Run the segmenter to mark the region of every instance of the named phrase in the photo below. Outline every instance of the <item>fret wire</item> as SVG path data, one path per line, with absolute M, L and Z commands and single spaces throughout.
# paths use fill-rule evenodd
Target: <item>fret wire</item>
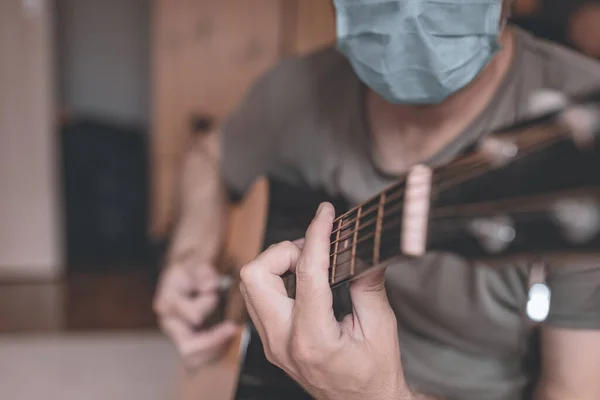
M 386 197 L 385 193 L 381 193 L 377 217 L 375 234 L 374 249 L 373 264 L 376 265 L 380 262 L 380 258 L 381 231 L 383 218 L 384 206 L 386 201 Z
M 333 255 L 333 260 L 332 273 L 331 284 L 335 284 L 336 280 L 335 278 L 336 274 L 337 260 L 338 256 L 339 238 L 341 231 L 339 230 L 339 226 L 341 226 L 343 219 L 344 218 L 341 218 L 338 223 L 338 229 L 336 236 L 336 238 Z
M 354 275 L 354 273 L 356 262 L 356 256 L 357 242 L 356 244 L 358 233 L 358 229 L 357 229 L 360 223 L 361 214 L 362 210 L 362 206 L 357 210 L 357 214 L 356 225 L 353 240 L 352 250 L 351 265 L 350 271 L 351 275 Z
M 383 224 L 381 228 L 382 236 L 384 232 L 388 230 L 397 228 L 401 223 L 401 218 L 399 219 L 394 219 Z M 356 244 L 362 244 L 367 240 L 375 236 L 375 232 L 371 232 L 356 239 Z M 337 252 L 338 255 L 341 255 L 351 250 L 353 248 L 345 248 Z M 332 252 L 329 257 L 336 256 Z
M 435 230 L 429 234 L 428 243 L 436 243 L 456 236 L 457 232 L 463 232 L 465 228 L 465 224 L 458 224 L 457 221 L 462 223 L 461 218 L 453 217 L 448 217 L 438 221 L 439 224 Z M 342 268 L 338 268 L 336 279 L 336 283 L 345 279 L 355 277 Z M 516 222 L 524 222 L 537 220 L 537 217 L 533 215 L 516 215 L 514 217 Z M 393 246 L 394 244 L 393 238 L 383 235 L 382 246 L 383 249 L 386 245 Z M 368 253 L 368 249 L 364 251 L 357 251 L 355 258 L 360 260 L 363 254 Z M 395 226 L 390 226 L 393 224 L 386 224 L 384 231 L 397 227 L 400 221 L 396 221 Z M 393 253 L 397 255 L 402 254 L 398 251 L 394 249 Z M 348 264 L 347 260 L 338 267 L 342 267 Z M 385 257 L 384 261 L 393 258 L 393 256 Z M 368 269 L 376 265 L 368 265 L 367 268 Z
M 398 204 L 388 210 L 385 210 L 384 215 L 383 213 L 383 218 L 386 218 L 395 214 L 403 209 L 403 204 Z M 371 219 L 367 222 L 357 228 L 359 231 L 371 226 L 376 223 L 376 219 Z M 337 240 L 341 242 L 353 236 L 354 230 L 350 232 L 345 234 L 338 239 Z M 329 244 L 334 246 L 335 241 Z M 355 222 L 356 225 L 356 219 Z
M 350 264 L 350 260 L 348 260 L 338 265 L 336 276 L 336 283 L 338 283 L 342 280 L 354 277 L 358 273 L 364 272 L 362 271 L 355 271 L 353 276 L 349 270 Z M 397 248 L 395 238 L 385 235 L 382 239 L 381 245 L 383 249 L 389 250 Z M 364 255 L 370 251 L 368 250 L 361 251 L 357 251 L 355 258 L 356 260 L 362 259 Z M 367 270 L 375 266 L 375 265 L 366 262 L 364 270 Z M 388 253 L 392 252 L 396 254 L 400 254 L 398 250 L 388 251 L 386 252 Z M 392 257 L 388 256 L 380 260 L 380 262 L 385 261 Z
M 381 193 L 386 196 L 386 200 L 385 205 L 392 202 L 396 200 L 403 200 L 403 196 L 405 192 L 402 186 L 405 182 L 404 181 L 399 184 Z M 337 232 L 338 229 L 343 230 L 348 228 L 357 221 L 354 217 L 348 219 L 348 217 L 358 209 L 352 209 L 352 210 L 343 215 L 344 216 L 339 217 L 338 221 L 347 218 L 342 226 L 332 231 L 332 234 Z M 363 217 L 372 213 L 378 210 L 378 205 L 371 206 L 365 210 L 365 206 L 377 198 L 376 197 L 362 204 L 363 209 L 362 216 Z M 444 179 L 448 179 L 451 177 L 443 177 L 441 174 L 438 180 L 440 181 Z M 349 235 L 342 238 L 341 241 L 352 236 L 351 232 Z M 390 195 L 386 195 L 386 193 L 391 191 L 395 191 Z M 446 171 L 450 173 L 455 173 L 460 171 Z M 480 162 L 481 165 L 485 162 Z M 397 207 L 398 205 L 394 206 Z
M 384 218 L 399 211 L 403 209 L 403 203 L 401 202 L 388 209 L 386 209 L 383 216 Z M 384 205 L 387 206 L 395 200 L 400 200 L 403 194 L 404 194 L 404 190 L 403 190 L 391 196 L 387 196 L 386 200 Z M 352 223 L 356 223 L 356 219 L 352 218 L 345 222 L 341 229 L 347 229 Z M 353 232 L 350 232 L 339 238 L 340 241 L 343 241 L 353 236 Z M 359 229 L 363 229 L 371 225 L 370 224 L 360 225 Z M 472 169 L 486 163 L 481 162 L 476 165 L 472 165 Z M 378 208 L 372 207 L 369 210 L 369 214 Z M 449 178 L 440 178 L 435 181 L 441 181 L 445 179 L 451 179 Z M 454 182 L 458 181 L 455 176 L 453 176 Z M 336 233 L 337 229 L 332 232 L 332 233 Z M 351 213 L 347 213 L 346 216 L 347 216 Z M 340 219 L 344 219 L 341 216 Z M 335 243 L 331 243 L 332 246 Z
M 372 198 L 371 200 L 363 204 L 363 208 L 362 217 L 366 216 L 378 210 L 378 204 L 372 206 L 368 208 L 365 206 L 374 200 Z M 404 193 L 402 190 L 386 197 L 386 202 L 392 202 L 395 200 L 401 200 Z M 338 229 L 342 230 L 346 229 L 357 221 L 353 218 L 349 218 L 344 221 L 344 225 L 340 226 L 340 227 L 333 230 L 332 234 L 337 232 Z M 354 210 L 347 213 L 337 219 L 336 221 L 346 219 L 352 212 L 353 214 Z M 381 194 L 385 194 L 391 190 L 391 189 L 386 190 Z M 401 189 L 400 187 L 394 187 L 394 189 Z
M 539 196 L 525 197 L 522 198 L 523 201 L 537 201 L 532 204 L 521 204 L 515 207 L 514 211 L 510 211 L 515 213 L 538 212 L 548 211 L 548 201 L 542 201 L 546 198 L 543 194 Z M 446 221 L 456 224 L 456 221 L 466 218 L 471 218 L 471 215 L 445 215 L 438 213 L 437 210 L 432 212 L 432 220 L 439 224 L 436 233 L 455 232 L 454 226 L 450 226 L 449 229 L 441 229 L 441 224 Z M 400 215 L 397 216 L 401 218 L 392 219 L 383 224 L 381 229 L 383 238 L 385 232 L 396 228 L 401 225 L 402 219 Z M 497 211 L 499 205 L 513 205 L 508 201 L 501 200 L 484 204 L 489 207 L 489 212 Z M 547 194 L 549 200 L 559 194 L 571 195 L 576 194 L 581 192 L 581 190 L 565 190 L 567 191 L 554 192 Z M 375 235 L 371 231 L 369 234 L 358 237 L 355 243 L 361 244 Z M 594 190 L 591 193 L 600 199 L 600 188 L 591 188 Z M 523 217 L 513 216 L 518 221 L 523 220 Z M 350 249 L 344 249 L 337 254 L 343 254 Z M 446 207 L 441 207 L 439 211 L 445 211 Z
M 399 203 L 388 209 L 386 209 L 382 218 L 386 218 L 395 214 L 402 211 L 403 207 L 403 203 Z M 355 233 L 352 231 L 339 238 L 341 239 L 338 240 L 343 241 L 350 238 Z M 372 225 L 371 219 L 368 224 L 364 224 L 358 227 L 359 231 Z M 386 201 L 386 205 L 390 204 L 390 200 Z M 456 179 L 453 181 L 458 181 L 461 179 Z M 436 191 L 431 195 L 435 195 Z M 481 171 L 477 172 L 475 173 L 481 173 Z M 351 219 L 355 222 L 357 220 Z M 332 246 L 335 243 L 331 243 Z

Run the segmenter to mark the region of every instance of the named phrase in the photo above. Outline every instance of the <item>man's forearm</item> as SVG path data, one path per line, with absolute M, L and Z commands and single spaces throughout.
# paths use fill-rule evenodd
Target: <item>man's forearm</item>
M 217 135 L 213 135 L 198 140 L 188 154 L 183 164 L 180 185 L 180 212 L 169 254 L 169 265 L 177 262 L 192 259 L 196 262 L 214 263 L 220 249 L 225 231 L 226 202 L 225 189 L 220 176 L 219 167 L 220 162 Z

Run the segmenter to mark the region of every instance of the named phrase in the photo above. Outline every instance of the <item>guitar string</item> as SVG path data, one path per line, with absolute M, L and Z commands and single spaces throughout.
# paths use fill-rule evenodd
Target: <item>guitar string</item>
M 579 189 L 559 191 L 539 195 L 523 196 L 516 198 L 504 199 L 492 201 L 455 206 L 448 206 L 432 209 L 430 216 L 427 221 L 437 223 L 445 219 L 462 219 L 469 218 L 473 219 L 478 217 L 473 215 L 473 209 L 480 213 L 491 212 L 498 214 L 505 212 L 513 213 L 538 212 L 551 210 L 554 205 L 549 202 L 559 196 L 579 194 L 591 195 L 600 200 L 600 187 L 589 187 L 586 189 Z M 381 236 L 385 230 L 400 227 L 402 223 L 404 215 L 401 213 L 402 207 L 397 208 L 384 214 L 386 221 L 382 226 Z M 357 245 L 373 237 L 376 233 L 370 232 L 361 236 L 360 232 L 374 225 L 373 219 L 360 226 L 356 244 Z M 342 251 L 338 251 L 338 255 L 343 253 L 348 250 L 345 247 Z M 507 207 L 514 207 L 507 211 Z M 460 211 L 466 213 L 461 216 Z M 348 235 L 346 240 L 350 240 Z M 394 221 L 393 225 L 389 224 Z M 333 252 L 330 257 L 334 255 Z
M 361 273 L 363 264 L 368 269 L 376 265 L 373 261 L 372 257 L 373 249 L 369 248 L 361 248 L 358 243 L 355 260 L 360 260 L 361 263 L 356 262 L 357 274 L 350 274 L 345 266 L 350 263 L 349 259 L 337 264 L 337 273 L 329 279 L 334 283 L 339 283 L 340 279 L 351 278 Z M 459 218 L 450 217 L 438 222 L 435 233 L 429 235 L 428 240 L 429 245 L 437 242 L 441 242 L 451 237 L 456 237 L 456 233 L 466 229 L 463 223 L 457 227 L 457 222 L 464 222 Z M 384 247 L 392 245 L 394 246 L 392 253 L 395 255 L 400 255 L 399 243 L 397 241 L 397 237 L 387 236 L 382 237 L 382 252 L 385 252 Z M 513 218 L 516 223 L 521 223 L 539 220 L 539 217 L 529 214 L 525 215 L 518 215 Z M 385 227 L 384 231 L 397 228 L 401 223 L 396 218 L 395 223 L 390 223 Z M 597 232 L 589 241 L 589 244 L 596 243 L 599 237 Z M 442 229 L 440 224 L 447 225 Z M 390 258 L 386 257 L 383 261 Z M 384 240 L 388 238 L 392 240 Z

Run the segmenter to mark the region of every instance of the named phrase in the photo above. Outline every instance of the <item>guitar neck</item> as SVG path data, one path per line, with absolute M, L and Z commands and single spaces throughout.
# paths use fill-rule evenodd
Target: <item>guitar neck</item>
M 329 280 L 332 287 L 354 279 L 374 267 L 381 266 L 398 257 L 420 256 L 427 251 L 451 252 L 468 258 L 488 260 L 527 256 L 534 258 L 557 252 L 578 255 L 600 252 L 600 173 L 600 146 L 595 142 L 583 149 L 573 138 L 573 134 L 552 116 L 520 124 L 518 128 L 506 130 L 481 143 L 478 149 L 441 168 L 432 169 L 417 167 L 403 180 L 335 220 L 331 240 Z M 486 145 L 491 143 L 509 156 L 501 162 L 486 152 Z

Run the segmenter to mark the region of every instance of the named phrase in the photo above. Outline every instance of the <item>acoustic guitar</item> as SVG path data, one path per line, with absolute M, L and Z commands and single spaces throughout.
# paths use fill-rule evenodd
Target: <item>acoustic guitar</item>
M 470 259 L 483 260 L 488 265 L 501 267 L 515 261 L 536 265 L 567 265 L 575 260 L 600 260 L 600 124 L 600 92 L 569 99 L 568 106 L 485 136 L 452 163 L 439 167 L 416 166 L 399 182 L 371 199 L 335 219 L 331 240 L 329 280 L 332 288 L 339 292 L 339 306 L 343 309 L 347 284 L 373 268 L 383 267 L 402 257 L 418 257 L 427 252 L 451 252 Z M 256 333 L 247 324 L 225 358 L 189 377 L 187 399 L 309 399 L 300 389 L 291 389 L 293 382 L 265 359 Z M 230 258 L 238 268 L 258 254 L 263 235 L 269 194 L 267 185 L 262 181 L 254 189 L 239 215 L 246 215 L 248 225 L 230 235 L 230 251 L 252 240 L 252 248 L 241 257 Z M 529 310 L 531 318 L 543 321 L 550 300 L 544 305 L 544 297 L 534 296 L 538 304 Z M 229 304 L 229 317 L 243 317 L 238 293 L 233 289 Z M 294 236 L 279 239 L 296 239 L 311 219 L 307 218 Z M 293 276 L 287 276 L 285 281 L 293 297 Z M 538 285 L 536 295 L 550 295 Z

